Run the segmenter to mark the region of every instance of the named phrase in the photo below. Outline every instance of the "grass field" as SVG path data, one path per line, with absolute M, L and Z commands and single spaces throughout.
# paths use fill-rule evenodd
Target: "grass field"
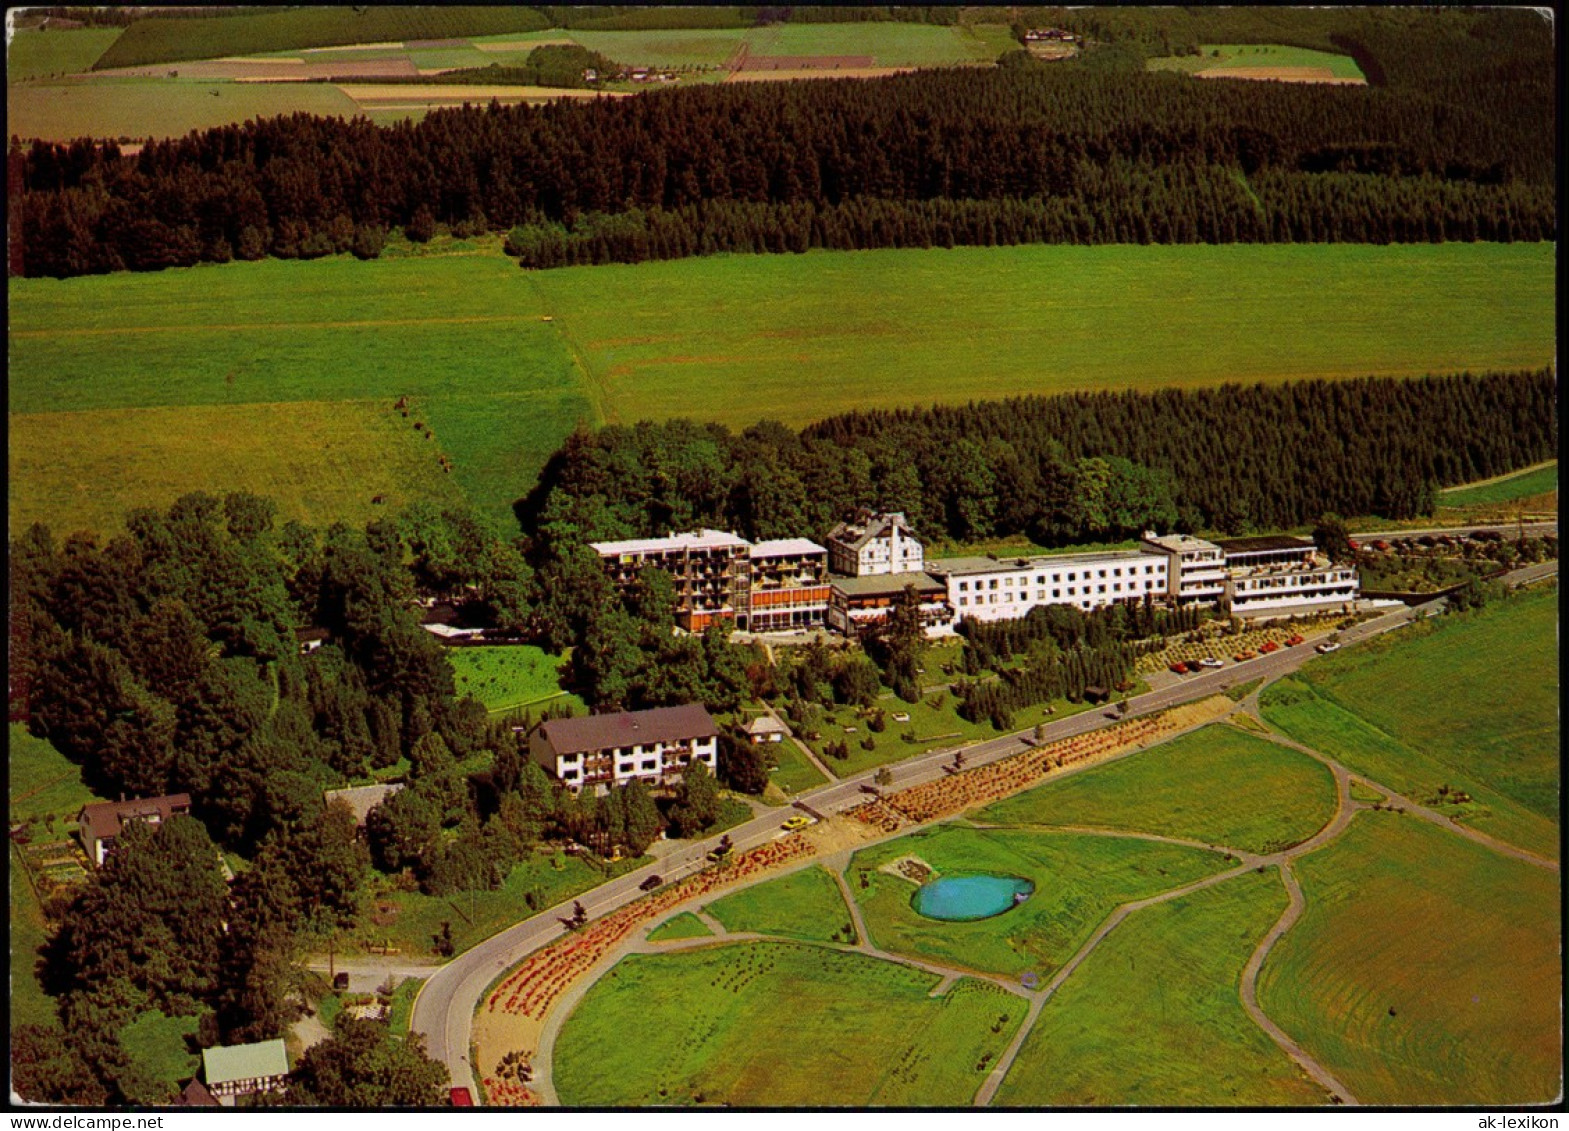
M 282 476 L 288 487 L 279 500 L 327 492 L 316 518 L 361 521 L 374 494 L 419 489 L 428 497 L 453 498 L 458 488 L 500 527 L 512 526 L 510 507 L 574 423 L 594 416 L 556 329 L 541 321 L 540 298 L 525 276 L 500 256 L 478 251 L 466 254 L 411 256 L 361 263 L 347 257 L 305 262 L 276 261 L 68 280 L 16 280 L 11 288 L 10 375 L 13 500 L 40 497 L 48 507 L 72 496 L 92 461 L 108 470 L 81 504 L 112 515 L 159 487 L 131 474 L 142 468 L 209 488 L 265 487 L 269 477 Z M 340 466 L 308 453 L 319 427 L 349 430 L 358 419 L 357 461 Z M 60 461 L 43 444 L 71 428 L 63 415 L 115 411 L 87 419 L 98 430 Z M 146 436 L 129 429 L 133 410 L 174 409 Z M 179 447 L 179 466 L 147 457 L 150 443 Z M 404 419 L 392 407 L 403 394 L 413 397 L 417 411 Z M 434 464 L 440 450 L 452 457 L 456 472 L 445 476 Z M 434 441 L 413 432 L 415 421 L 430 425 Z M 284 463 L 305 458 L 292 480 Z M 34 463 L 17 465 L 31 449 Z
M 135 78 L 97 78 L 7 85 L 7 128 L 11 135 L 64 142 L 78 137 L 143 139 L 180 137 L 193 130 L 208 129 L 258 118 L 301 112 L 324 116 L 352 117 L 359 112 L 358 104 L 333 86 L 314 83 L 234 83 Z
M 705 909 L 731 932 L 754 932 L 810 941 L 853 941 L 853 926 L 837 885 L 829 873 L 819 867 L 810 867 L 778 879 L 751 886 L 717 900 Z
M 1557 856 L 1558 835 L 1559 745 L 1557 655 L 1557 592 L 1550 590 L 1525 594 L 1462 619 L 1445 619 L 1413 638 L 1344 651 L 1267 690 L 1261 703 L 1266 721 L 1367 776 L 1425 804 L 1435 802 L 1440 784 L 1471 794 L 1474 804 L 1438 807 L 1480 830 L 1536 852 Z
M 536 854 L 513 868 L 500 888 L 494 891 L 461 892 L 449 897 L 430 896 L 417 892 L 392 892 L 375 898 L 376 911 L 363 917 L 356 936 L 366 944 L 391 943 L 405 956 L 428 956 L 434 953 L 433 940 L 444 922 L 449 923 L 455 948 L 459 953 L 502 929 L 648 862 L 647 858 L 628 859 L 602 870 L 587 863 L 582 856 L 561 857 L 562 869 L 555 869 L 552 856 Z M 379 905 L 397 909 L 389 924 Z M 525 896 L 530 891 L 535 895 L 532 907 Z
M 1260 1006 L 1365 1104 L 1536 1104 L 1552 1102 L 1562 1088 L 1559 878 L 1408 817 L 1363 812 L 1339 840 L 1296 864 L 1306 903 L 1304 916 L 1271 952 L 1261 972 Z
M 566 655 L 553 655 L 533 646 L 479 646 L 447 649 L 446 654 L 455 672 L 457 694 L 477 697 L 490 711 L 497 712 L 549 701 L 553 704 L 563 699 L 570 701 L 578 713 L 587 713 L 581 700 L 562 691 L 559 686 L 557 672 L 566 659 Z
M 1330 820 L 1335 808 L 1334 778 L 1326 767 L 1301 753 L 1224 726 L 1210 726 L 1134 755 L 1048 784 L 993 805 L 973 815 L 977 821 L 1011 825 L 1077 825 L 1149 832 L 1261 853 L 1275 852 L 1305 840 Z
M 823 784 L 828 780 L 796 746 L 793 741 L 787 740 L 770 747 L 770 755 L 778 762 L 778 768 L 770 773 L 770 782 L 788 794 L 799 793 Z
M 359 262 L 346 257 L 306 262 L 273 261 L 65 280 L 18 279 L 10 287 L 11 427 L 25 414 L 294 402 L 393 401 L 404 393 L 416 398 L 439 448 L 455 462 L 453 480 L 485 515 L 510 527 L 510 507 L 575 423 L 698 415 L 742 428 L 770 416 L 798 426 L 838 411 L 1018 394 L 1543 365 L 1554 357 L 1551 245 L 1021 247 L 740 256 L 524 273 L 489 239 L 446 252 Z M 81 467 L 28 470 L 12 496 L 68 497 Z M 231 435 L 185 436 L 188 457 L 248 480 L 230 454 Z M 142 485 L 109 478 L 96 489 L 109 513 L 139 499 Z M 134 465 L 143 437 L 95 438 L 94 454 Z M 346 480 L 335 486 L 355 501 L 378 493 L 370 482 Z
M 8 727 L 8 807 L 10 822 L 53 816 L 64 819 L 72 819 L 84 804 L 99 799 L 82 781 L 80 768 L 60 754 L 47 740 L 35 737 L 22 724 L 10 723 Z
M 12 415 L 8 459 L 11 530 L 20 530 L 37 520 L 61 534 L 80 529 L 103 531 L 116 529 L 130 506 L 166 507 L 185 492 L 248 490 L 278 503 L 278 522 L 296 519 L 321 528 L 338 519 L 358 525 L 418 499 L 449 506 L 463 504 L 464 494 L 437 462 L 437 444 L 423 442 L 385 401 L 302 401 L 266 404 L 166 406 Z
M 713 932 L 695 915 L 689 912 L 683 912 L 672 917 L 649 933 L 647 939 L 652 942 L 671 941 L 699 937 L 712 936 Z
M 1554 461 L 1546 465 L 1529 469 L 1523 472 L 1477 485 L 1458 487 L 1441 492 L 1439 501 L 1441 506 L 1464 507 L 1504 503 L 1556 491 L 1558 487 L 1558 464 Z
M 1174 56 L 1149 59 L 1146 65 L 1148 70 L 1179 71 L 1194 73 L 1222 68 L 1255 67 L 1324 68 L 1335 78 L 1366 80 L 1353 57 L 1284 45 L 1260 44 L 1204 44 L 1200 56 Z
M 1553 245 L 1444 244 L 1395 246 L 1287 245 L 962 248 L 726 257 L 555 270 L 536 276 L 553 312 L 579 341 L 611 417 L 627 420 L 703 415 L 737 426 L 772 417 L 798 426 L 838 411 L 1070 391 L 1380 374 L 1394 375 L 1546 365 L 1554 359 Z
M 86 27 L 73 29 L 19 30 L 7 46 L 6 59 L 7 86 L 26 80 L 86 71 L 120 35 L 122 29 Z
M 1045 980 L 1068 959 L 1118 904 L 1174 888 L 1226 868 L 1225 857 L 1201 850 L 1137 840 L 1081 834 L 967 829 L 948 826 L 902 838 L 856 852 L 847 874 L 874 942 L 884 949 L 979 971 L 1016 977 L 1032 971 Z M 1035 883 L 1035 893 L 1017 908 L 990 919 L 971 922 L 942 922 L 922 917 L 910 906 L 915 884 L 876 869 L 905 855 L 915 855 L 940 872 L 987 872 L 1026 877 Z
M 44 993 L 35 973 L 39 949 L 47 941 L 47 932 L 42 909 L 29 883 L 19 850 L 14 844 L 9 847 L 9 890 L 10 966 L 9 1021 L 12 1028 L 26 1023 L 58 1028 L 56 1001 Z
M 387 1022 L 392 1035 L 406 1038 L 410 1031 L 414 1000 L 423 984 L 422 979 L 405 978 L 396 985 L 391 998 Z
M 997 1094 L 995 1106 L 1309 1106 L 1328 1099 L 1243 1011 L 1238 994 L 1241 972 L 1250 954 L 1287 905 L 1287 895 L 1274 869 L 1262 874 L 1251 874 L 1136 913 L 1108 936 L 1047 1003 Z
M 773 1106 L 860 1105 L 962 1105 L 968 1103 L 1024 1017 L 1023 1000 L 986 984 L 964 979 L 933 999 L 938 976 L 897 964 L 807 945 L 769 942 L 706 948 L 679 954 L 630 955 L 593 986 L 563 1027 L 554 1053 L 554 1078 L 562 1104 L 611 1106 L 718 1104 Z

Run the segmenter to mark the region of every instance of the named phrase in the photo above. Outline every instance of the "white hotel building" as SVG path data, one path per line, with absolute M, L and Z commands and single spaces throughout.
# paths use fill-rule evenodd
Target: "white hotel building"
M 971 618 L 982 621 L 1008 620 L 1025 616 L 1035 606 L 1053 604 L 1072 605 L 1086 611 L 1110 604 L 1150 600 L 1164 602 L 1169 595 L 1168 558 L 1165 554 L 1132 550 L 1013 558 L 990 556 L 930 560 L 926 571 L 947 583 L 949 601 L 957 619 Z
M 1233 614 L 1245 616 L 1256 612 L 1303 606 L 1343 605 L 1347 607 L 1359 597 L 1359 577 L 1355 566 L 1334 564 L 1308 539 L 1285 536 L 1264 536 L 1223 540 L 1217 544 L 1225 556 L 1228 577 L 1227 594 Z

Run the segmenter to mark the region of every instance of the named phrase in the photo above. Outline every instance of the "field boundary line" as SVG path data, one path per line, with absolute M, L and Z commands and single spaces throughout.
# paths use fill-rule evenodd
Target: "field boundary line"
M 539 281 L 535 272 L 529 271 L 524 274 L 538 297 L 540 306 L 558 337 L 567 348 L 574 365 L 580 376 L 579 385 L 590 405 L 596 425 L 620 424 L 620 417 L 611 404 L 611 395 L 607 382 L 593 367 L 576 337 L 560 317 L 548 291 Z
M 1439 489 L 1440 503 L 1444 494 L 1452 492 L 1458 492 L 1488 486 L 1537 472 L 1557 465 L 1559 461 L 1556 458 L 1484 479 Z
M 1241 976 L 1238 995 L 1245 1012 L 1274 1043 L 1304 1071 L 1334 1096 L 1342 1105 L 1359 1106 L 1353 1094 L 1276 1024 L 1257 1003 L 1256 984 L 1263 963 L 1274 946 L 1297 921 L 1305 908 L 1305 901 L 1288 860 L 1282 860 L 1278 867 L 1280 877 L 1288 895 L 1288 906 L 1251 954 Z
M 225 324 L 211 323 L 188 325 L 109 327 L 82 327 L 58 329 L 10 330 L 10 336 L 19 339 L 52 339 L 66 337 L 114 336 L 131 334 L 282 331 L 420 326 L 524 323 L 537 320 L 532 315 L 475 315 L 425 318 L 376 319 Z

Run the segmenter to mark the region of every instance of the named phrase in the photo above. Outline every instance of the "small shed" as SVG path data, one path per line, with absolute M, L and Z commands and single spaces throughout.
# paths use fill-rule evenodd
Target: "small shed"
M 1102 704 L 1108 701 L 1111 693 L 1103 686 L 1093 685 L 1085 687 L 1083 697 L 1086 702 L 1093 704 Z
M 790 733 L 788 727 L 782 722 L 770 715 L 763 715 L 749 721 L 744 728 L 747 735 L 752 744 L 757 745 L 780 742 Z
M 179 1097 L 176 1101 L 176 1106 L 187 1107 L 205 1107 L 220 1106 L 218 1101 L 211 1092 L 199 1078 L 193 1078 L 182 1090 Z

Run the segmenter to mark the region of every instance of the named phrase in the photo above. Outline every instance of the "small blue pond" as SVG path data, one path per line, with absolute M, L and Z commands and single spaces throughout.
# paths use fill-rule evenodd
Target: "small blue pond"
M 919 914 L 929 918 L 947 921 L 967 921 L 983 919 L 1004 913 L 1021 903 L 1034 892 L 1034 884 L 1028 880 L 1011 876 L 988 874 L 955 874 L 941 877 L 922 886 L 912 895 L 912 905 Z

